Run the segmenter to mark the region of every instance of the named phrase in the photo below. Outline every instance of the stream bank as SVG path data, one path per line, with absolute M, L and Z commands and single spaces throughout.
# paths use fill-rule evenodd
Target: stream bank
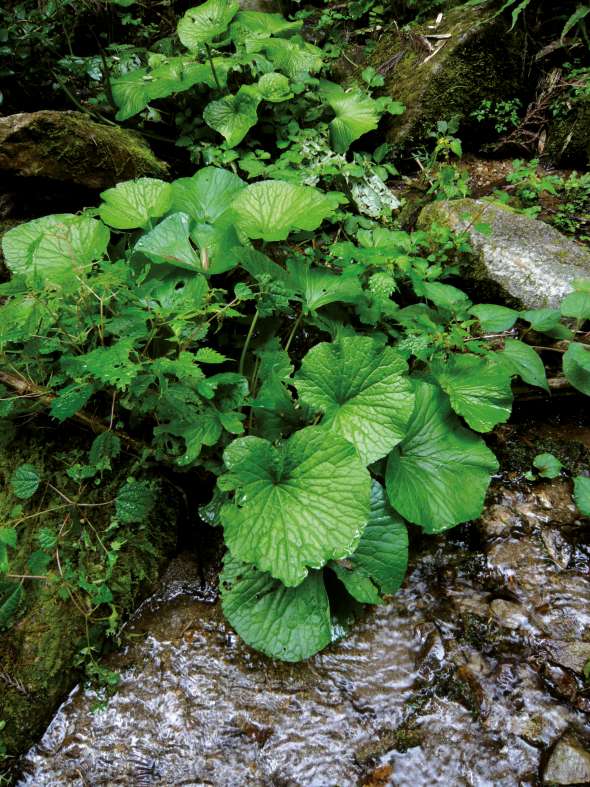
M 95 711 L 96 693 L 77 689 L 61 708 L 43 738 L 24 758 L 21 787 L 67 785 L 300 785 L 491 786 L 541 785 L 547 772 L 567 784 L 585 767 L 590 737 L 590 694 L 581 672 L 590 655 L 590 529 L 574 508 L 568 479 L 530 484 L 521 479 L 540 446 L 555 452 L 573 473 L 587 465 L 590 448 L 590 423 L 575 399 L 568 399 L 499 429 L 493 439 L 507 471 L 493 485 L 483 517 L 442 537 L 415 540 L 412 565 L 403 588 L 390 602 L 355 624 L 349 637 L 302 665 L 273 663 L 244 646 L 223 620 L 216 596 L 214 569 L 205 574 L 192 556 L 184 553 L 171 563 L 158 592 L 140 608 L 127 629 L 128 647 L 108 659 L 108 666 L 122 673 L 120 686 L 105 708 Z

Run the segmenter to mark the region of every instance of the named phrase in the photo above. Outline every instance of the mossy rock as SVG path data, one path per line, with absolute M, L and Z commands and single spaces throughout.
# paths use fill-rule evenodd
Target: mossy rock
M 167 177 L 168 166 L 156 158 L 149 147 L 139 135 L 122 128 L 98 124 L 82 113 L 76 112 L 39 111 L 34 113 L 23 113 L 0 118 L 0 170 L 28 177 L 39 176 L 63 182 L 71 182 L 93 189 L 104 189 L 123 181 L 144 176 Z
M 590 167 L 590 97 L 576 102 L 568 114 L 562 117 L 556 118 L 550 122 L 547 133 L 547 142 L 544 153 L 552 161 L 562 166 L 568 166 L 584 168 Z
M 470 115 L 486 100 L 526 100 L 526 80 L 521 79 L 523 51 L 522 33 L 510 30 L 504 19 L 495 15 L 496 6 L 488 3 L 482 6 L 467 8 L 461 5 L 445 14 L 440 25 L 433 30 L 433 22 L 407 30 L 390 30 L 383 34 L 371 58 L 372 65 L 385 75 L 385 89 L 391 97 L 404 103 L 406 112 L 389 120 L 388 141 L 404 149 L 412 149 L 427 143 L 438 121 L 457 117 L 460 121 L 459 135 L 466 144 L 473 139 L 478 145 L 493 140 L 482 138 L 482 126 Z M 443 46 L 434 56 L 427 44 L 435 48 Z M 428 38 L 429 34 L 451 37 L 447 38 Z
M 590 277 L 590 252 L 546 223 L 519 213 L 504 205 L 484 200 L 462 199 L 458 200 L 433 202 L 421 211 L 418 222 L 418 228 L 427 229 L 435 224 L 459 232 L 466 232 L 472 249 L 468 263 L 462 266 L 461 272 L 466 291 L 480 302 L 499 301 L 516 308 L 558 308 L 565 295 L 572 291 L 572 282 L 576 279 Z M 485 233 L 481 225 L 488 225 Z
M 0 755 L 4 746 L 6 758 L 0 757 L 0 777 L 3 769 L 9 774 L 16 758 L 41 735 L 59 705 L 83 675 L 84 649 L 91 647 L 97 659 L 108 641 L 109 616 L 116 610 L 115 629 L 154 587 L 164 564 L 175 548 L 179 496 L 173 487 L 144 473 L 143 477 L 154 487 L 155 508 L 143 523 L 126 524 L 117 520 L 115 506 L 111 504 L 133 468 L 134 457 L 124 459 L 97 484 L 95 478 L 76 483 L 67 474 L 67 469 L 77 462 L 86 463 L 92 436 L 71 427 L 36 426 L 5 433 L 5 443 L 0 450 L 0 521 L 5 525 L 17 523 L 17 547 L 9 550 L 9 575 L 0 576 L 0 617 L 0 667 L 0 720 L 6 723 L 0 734 Z M 11 491 L 10 480 L 16 468 L 25 463 L 33 464 L 42 480 L 38 490 L 29 501 L 19 501 Z M 44 547 L 51 559 L 45 569 L 34 568 L 29 560 L 49 531 L 56 535 L 56 545 Z M 105 584 L 113 599 L 102 604 L 91 601 L 91 595 L 80 587 L 84 582 L 97 588 Z M 6 587 L 9 582 L 20 588 L 18 602 L 10 617 L 2 616 L 2 604 L 12 590 Z M 83 504 L 69 506 L 65 497 Z M 30 575 L 46 577 L 39 579 L 18 579 Z M 22 504 L 22 512 L 14 510 Z

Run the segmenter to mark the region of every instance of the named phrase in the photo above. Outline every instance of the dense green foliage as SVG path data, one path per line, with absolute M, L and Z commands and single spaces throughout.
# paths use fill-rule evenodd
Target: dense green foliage
M 173 96 L 187 103 L 176 123 L 194 161 L 210 165 L 170 183 L 145 177 L 104 191 L 99 207 L 35 219 L 5 233 L 2 248 L 12 279 L 0 287 L 1 412 L 4 444 L 10 444 L 18 420 L 44 408 L 60 424 L 77 417 L 97 432 L 86 457 L 68 467 L 67 475 L 81 486 L 101 483 L 126 453 L 135 457 L 137 467 L 166 465 L 176 472 L 216 482 L 212 498 L 201 510 L 203 520 L 222 528 L 227 552 L 219 587 L 226 617 L 245 641 L 268 655 L 291 661 L 303 660 L 344 634 L 360 604 L 379 604 L 401 586 L 407 562 L 408 524 L 436 534 L 479 516 L 497 461 L 481 436 L 511 417 L 513 380 L 549 390 L 543 360 L 523 336 L 532 331 L 564 340 L 563 372 L 573 387 L 590 396 L 590 350 L 578 333 L 590 314 L 590 284 L 580 280 L 559 310 L 518 311 L 494 304 L 475 304 L 454 282 L 469 243 L 443 228 L 410 233 L 391 218 L 398 203 L 385 184 L 395 169 L 387 143 L 368 154 L 349 147 L 377 128 L 382 114 L 403 112 L 400 103 L 370 95 L 381 79 L 369 68 L 361 73 L 365 86 L 342 87 L 327 78 L 322 51 L 301 37 L 302 22 L 239 9 L 234 0 L 209 0 L 181 17 L 177 34 L 187 53 L 145 52 L 108 83 L 121 120 L 158 114 L 158 103 Z M 18 613 L 25 578 L 11 576 L 11 556 L 19 541 L 19 528 L 47 481 L 29 464 L 19 467 L 12 480 L 14 518 L 0 529 L 0 626 L 8 626 Z M 432 199 L 465 196 L 466 179 L 451 162 L 463 154 L 455 123 L 441 120 L 423 160 Z M 531 211 L 542 193 L 559 187 L 572 195 L 572 213 L 589 194 L 585 175 L 558 182 L 538 176 L 535 163 L 515 165 L 514 179 L 520 208 Z M 154 489 L 131 476 L 111 501 L 114 524 L 141 524 L 154 508 Z M 46 532 L 31 559 L 31 575 L 55 573 L 56 533 Z M 99 583 L 86 583 L 93 609 L 110 603 L 107 571 Z M 586 479 L 576 480 L 576 500 L 582 513 L 589 511 Z M 560 470 L 545 456 L 534 464 L 541 477 Z M 555 222 L 568 228 L 568 207 Z M 196 96 L 203 112 L 188 110 Z M 500 121 L 511 108 L 495 108 Z

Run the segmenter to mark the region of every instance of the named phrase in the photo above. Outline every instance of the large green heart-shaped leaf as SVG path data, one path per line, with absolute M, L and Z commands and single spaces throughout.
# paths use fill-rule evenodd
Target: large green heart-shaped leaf
M 219 584 L 223 611 L 229 622 L 243 640 L 252 647 L 271 657 L 290 662 L 297 662 L 308 658 L 328 645 L 331 640 L 331 623 L 329 602 L 321 572 L 314 571 L 306 577 L 300 585 L 288 588 L 267 573 L 258 571 L 253 566 L 242 563 L 227 555 Z
M 282 72 L 295 81 L 302 81 L 312 73 L 318 72 L 323 67 L 322 50 L 306 42 L 298 35 L 288 40 L 282 39 L 271 39 L 265 42 L 262 46 L 267 56 L 277 70 Z
M 143 110 L 151 102 L 189 89 L 196 84 L 204 84 L 216 88 L 215 76 L 223 88 L 226 84 L 230 64 L 227 59 L 214 57 L 215 77 L 209 63 L 197 63 L 185 56 L 165 58 L 160 59 L 154 56 L 151 66 L 134 70 L 111 81 L 111 88 L 115 102 L 119 108 L 116 118 L 121 121 L 129 118 Z
M 391 348 L 382 346 L 370 337 L 345 337 L 334 343 L 319 343 L 308 352 L 296 377 L 295 383 L 300 399 L 307 405 L 324 413 L 323 424 L 353 444 L 365 464 L 369 464 L 387 455 L 405 436 L 414 406 L 414 393 L 407 372 L 407 362 Z
M 408 559 L 408 537 L 407 528 L 402 518 L 392 510 L 386 498 L 384 488 L 376 481 L 372 481 L 371 502 L 369 519 L 356 551 L 349 559 L 352 567 L 365 573 L 375 581 L 384 595 L 391 595 L 399 589 L 406 574 Z
M 204 45 L 209 43 L 226 32 L 239 7 L 237 0 L 207 0 L 207 2 L 188 10 L 179 22 L 177 28 L 178 35 L 182 44 L 190 50 L 198 50 Z
M 358 90 L 345 91 L 337 84 L 323 80 L 320 85 L 320 93 L 334 111 L 336 116 L 329 124 L 331 144 L 336 152 L 343 153 L 347 151 L 351 143 L 366 133 L 377 128 L 380 116 L 378 111 L 376 102 L 369 96 Z
M 261 39 L 268 38 L 272 36 L 287 37 L 301 30 L 303 21 L 288 21 L 279 13 L 270 13 L 248 10 L 238 12 L 231 23 L 230 34 L 233 41 L 237 43 L 243 43 L 250 38 Z
M 461 426 L 458 420 L 453 414 L 446 395 L 437 387 L 420 381 L 416 386 L 416 402 L 408 433 L 402 443 L 391 452 L 386 471 L 386 487 L 389 500 L 396 510 L 409 521 L 422 526 L 429 533 L 439 532 L 479 516 L 483 507 L 485 494 L 490 482 L 490 477 L 498 468 L 497 459 L 481 439 Z
M 563 368 L 565 376 L 572 386 L 586 395 L 590 397 L 590 347 L 584 344 L 572 342 L 563 357 Z
M 207 167 L 199 170 L 193 177 L 178 179 L 172 183 L 172 210 L 186 213 L 194 220 L 200 223 L 214 224 L 229 208 L 233 199 L 246 185 L 242 179 L 230 171 L 215 167 Z
M 222 135 L 225 139 L 228 147 L 233 147 L 241 142 L 248 132 L 258 121 L 257 108 L 262 98 L 255 87 L 245 85 L 241 87 L 236 95 L 230 95 L 209 103 L 203 111 L 203 119 L 210 127 Z
M 102 222 L 83 215 L 57 214 L 40 218 L 13 228 L 4 235 L 2 242 L 3 253 L 7 267 L 15 274 L 28 274 L 34 272 L 51 284 L 59 284 L 63 277 L 74 273 L 79 275 L 89 270 L 93 262 L 100 259 L 104 255 L 110 239 L 110 232 Z
M 338 436 L 318 427 L 309 427 L 297 432 L 278 448 L 262 438 L 250 437 L 235 440 L 225 451 L 224 460 L 229 473 L 222 480 L 224 488 L 233 487 L 236 491 L 235 504 L 222 507 L 221 516 L 227 546 L 236 558 L 256 565 L 260 570 L 268 572 L 288 586 L 298 585 L 308 573 L 308 567 L 320 569 L 327 561 L 348 556 L 357 545 L 369 515 L 370 477 L 360 461 L 353 446 Z
M 330 215 L 335 211 L 337 203 L 333 196 L 326 195 L 312 187 L 297 185 L 281 181 L 265 180 L 248 186 L 238 194 L 233 203 L 239 228 L 250 238 L 271 241 L 285 240 L 290 232 L 295 229 L 304 230 L 314 230 Z
M 200 257 L 191 244 L 189 238 L 190 219 L 187 214 L 178 212 L 169 216 L 162 221 L 152 230 L 141 237 L 134 247 L 134 251 L 143 253 L 156 262 L 170 264 L 187 270 L 198 271 L 202 270 Z
M 169 210 L 172 200 L 172 189 L 170 184 L 154 178 L 142 178 L 120 183 L 115 187 L 102 192 L 101 196 L 104 201 L 99 210 L 102 220 L 109 225 L 118 229 L 133 229 L 146 226 L 154 218 L 162 216 Z
M 433 364 L 433 373 L 441 386 L 449 396 L 451 404 L 456 413 L 464 417 L 470 427 L 479 432 L 488 432 L 499 423 L 503 423 L 510 417 L 512 404 L 511 373 L 505 366 L 492 358 L 483 359 L 474 355 L 452 355 L 447 362 Z

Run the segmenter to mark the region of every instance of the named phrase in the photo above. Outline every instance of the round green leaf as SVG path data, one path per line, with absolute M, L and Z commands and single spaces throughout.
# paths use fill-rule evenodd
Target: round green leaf
M 375 100 L 358 90 L 343 90 L 341 86 L 327 81 L 321 81 L 320 86 L 321 94 L 335 113 L 335 117 L 329 124 L 332 148 L 337 152 L 342 153 L 347 151 L 351 143 L 366 133 L 377 128 L 380 117 Z
M 403 442 L 390 453 L 386 471 L 386 488 L 389 499 L 394 508 L 409 521 L 422 526 L 429 533 L 439 532 L 479 516 L 482 509 L 491 474 L 499 468 L 496 458 L 479 437 L 462 427 L 452 412 L 447 397 L 438 387 L 421 382 L 416 384 L 416 402 L 408 433 Z
M 357 545 L 369 515 L 370 476 L 361 463 L 353 446 L 338 436 L 317 427 L 309 427 L 297 432 L 277 448 L 262 438 L 248 437 L 235 440 L 225 451 L 224 460 L 229 473 L 222 482 L 224 488 L 232 487 L 236 490 L 235 503 L 224 506 L 221 515 L 227 545 L 236 558 L 254 564 L 289 586 L 297 586 L 308 574 L 308 567 L 319 568 L 332 559 L 338 559 L 351 554 Z
M 215 167 L 207 167 L 199 170 L 193 177 L 178 179 L 172 183 L 172 210 L 186 213 L 194 220 L 200 223 L 214 224 L 227 210 L 232 200 L 246 185 L 242 179 L 230 171 Z
M 228 554 L 225 559 L 219 585 L 223 612 L 234 629 L 247 644 L 271 657 L 290 662 L 297 662 L 308 658 L 329 644 L 331 640 L 331 623 L 329 603 L 321 572 L 311 572 L 298 587 L 288 588 L 267 573 L 258 571 L 252 566 L 237 561 Z
M 559 476 L 563 467 L 562 463 L 552 453 L 541 453 L 536 456 L 533 461 L 533 465 L 537 470 L 540 477 L 545 478 L 552 479 Z
M 11 487 L 14 495 L 20 499 L 28 499 L 32 497 L 38 489 L 40 482 L 40 477 L 35 467 L 31 464 L 27 463 L 19 466 L 12 475 L 11 480 Z
M 382 594 L 391 595 L 399 589 L 406 574 L 408 559 L 408 535 L 406 526 L 402 518 L 389 506 L 383 487 L 373 479 L 371 493 L 371 503 L 369 519 L 356 551 L 349 559 L 353 567 L 363 571 L 376 581 Z
M 213 129 L 222 135 L 225 139 L 228 147 L 233 147 L 241 142 L 249 131 L 258 121 L 257 109 L 262 97 L 253 86 L 242 86 L 236 95 L 230 95 L 211 102 L 206 106 L 203 112 L 203 120 Z
M 505 422 L 510 416 L 512 403 L 511 372 L 492 358 L 481 358 L 474 355 L 452 355 L 446 363 L 433 365 L 433 372 L 440 385 L 449 396 L 451 404 L 456 413 L 463 416 L 469 425 L 476 431 L 487 432 L 499 423 Z
M 105 223 L 118 229 L 133 229 L 146 226 L 151 219 L 164 215 L 170 209 L 172 198 L 172 190 L 170 184 L 154 178 L 141 178 L 136 180 L 119 183 L 116 187 L 107 190 L 100 195 L 104 201 L 99 210 L 100 216 Z
M 275 69 L 282 72 L 295 81 L 305 80 L 310 74 L 319 71 L 323 65 L 322 50 L 308 43 L 300 36 L 293 36 L 293 38 L 286 40 L 279 38 L 271 38 L 264 42 L 263 48 L 268 58 L 272 62 Z
M 207 2 L 188 10 L 178 24 L 177 30 L 181 43 L 190 50 L 198 50 L 204 45 L 210 43 L 216 38 L 224 34 L 239 8 L 238 0 L 207 0 Z
M 370 464 L 387 455 L 405 436 L 414 405 L 414 394 L 407 373 L 408 368 L 405 360 L 389 347 L 384 347 L 369 337 L 345 337 L 335 343 L 320 343 L 308 352 L 296 377 L 295 382 L 301 402 L 324 413 L 323 424 L 353 444 L 365 464 Z
M 280 14 L 249 10 L 244 10 L 237 13 L 230 27 L 231 39 L 237 43 L 243 43 L 249 39 L 264 39 L 273 36 L 287 37 L 299 31 L 303 25 L 303 21 L 288 21 Z
M 261 76 L 257 85 L 258 90 L 263 100 L 271 102 L 281 102 L 292 98 L 293 94 L 290 89 L 290 83 L 288 78 L 282 74 L 275 72 L 271 72 Z
M 337 205 L 335 199 L 312 187 L 296 185 L 282 181 L 266 180 L 248 186 L 238 194 L 233 203 L 239 228 L 250 238 L 271 241 L 285 240 L 290 232 L 295 229 L 304 230 L 314 230 L 330 215 L 334 212 Z
M 565 376 L 572 386 L 586 395 L 590 396 L 590 347 L 580 343 L 571 343 L 563 357 L 563 367 Z

